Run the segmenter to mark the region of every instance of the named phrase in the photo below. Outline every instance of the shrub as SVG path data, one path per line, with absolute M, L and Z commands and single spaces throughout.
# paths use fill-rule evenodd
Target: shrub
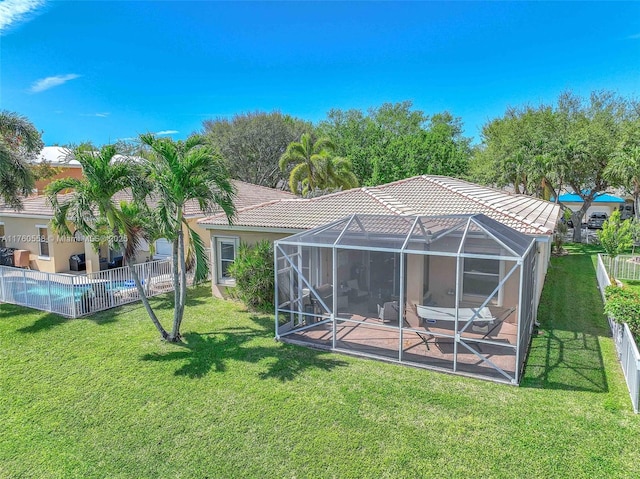
M 239 247 L 234 263 L 230 267 L 229 272 L 236 282 L 236 286 L 233 290 L 232 295 L 243 302 L 249 307 L 256 310 L 267 312 L 272 312 L 274 308 L 274 277 L 273 254 L 273 245 L 266 239 L 253 246 L 243 243 Z
M 605 295 L 606 301 L 604 309 L 606 314 L 613 318 L 616 322 L 621 323 L 626 322 L 637 341 L 640 337 L 640 295 L 633 291 L 627 288 L 620 288 L 616 286 L 608 286 L 605 290 Z
M 613 258 L 621 254 L 633 246 L 633 239 L 631 226 L 631 222 L 621 220 L 620 213 L 617 209 L 606 222 L 605 220 L 601 230 L 596 234 L 599 240 L 606 253 Z

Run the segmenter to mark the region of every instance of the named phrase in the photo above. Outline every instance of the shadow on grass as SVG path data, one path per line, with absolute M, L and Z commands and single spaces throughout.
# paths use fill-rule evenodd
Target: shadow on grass
M 521 384 L 525 387 L 600 392 L 608 392 L 608 387 L 600 342 L 602 338 L 610 335 L 597 285 L 595 268 L 591 256 L 599 250 L 592 246 L 572 245 L 568 247 L 570 254 L 564 257 L 554 258 L 548 272 L 539 308 L 540 334 L 533 338 L 526 367 L 525 375 Z
M 182 350 L 165 353 L 155 353 L 142 356 L 141 360 L 162 362 L 187 361 L 175 371 L 175 375 L 196 378 L 203 377 L 211 371 L 225 372 L 229 361 L 237 361 L 256 363 L 268 358 L 276 360 L 269 362 L 268 371 L 259 374 L 259 379 L 277 379 L 281 381 L 292 380 L 307 369 L 318 369 L 328 371 L 341 366 L 346 366 L 347 362 L 326 357 L 327 353 L 310 349 L 297 348 L 275 343 L 271 346 L 253 346 L 246 344 L 256 338 L 267 339 L 272 337 L 272 330 L 266 326 L 263 330 L 238 327 L 223 329 L 217 332 L 203 333 L 188 333 L 183 336 L 184 342 L 178 345 Z M 266 318 L 253 317 L 253 320 L 259 324 L 272 323 Z
M 207 283 L 204 284 L 187 288 L 187 296 L 185 304 L 188 307 L 198 306 L 210 301 L 212 296 L 210 287 L 206 287 Z M 151 298 L 149 298 L 153 308 L 161 310 L 173 310 L 174 306 L 174 292 L 173 291 Z
M 68 321 L 70 319 L 56 314 L 50 313 L 46 313 L 41 317 L 36 320 L 33 324 L 17 329 L 18 332 L 25 333 L 36 333 L 49 330 Z

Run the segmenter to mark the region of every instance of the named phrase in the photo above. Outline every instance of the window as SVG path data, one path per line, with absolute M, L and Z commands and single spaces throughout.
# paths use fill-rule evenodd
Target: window
M 216 239 L 217 272 L 218 283 L 225 284 L 233 284 L 234 280 L 229 273 L 229 268 L 235 259 L 238 243 L 238 238 L 226 237 L 227 238 L 221 237 Z
M 2 223 L 0 223 L 0 248 L 4 248 L 6 247 L 5 234 L 4 224 Z
M 48 231 L 46 227 L 38 226 L 38 234 L 39 252 L 39 256 L 44 257 L 49 257 L 49 246 Z
M 487 297 L 493 292 L 500 282 L 500 266 L 501 262 L 498 260 L 469 258 L 464 258 L 463 286 L 463 294 L 468 295 L 473 295 Z

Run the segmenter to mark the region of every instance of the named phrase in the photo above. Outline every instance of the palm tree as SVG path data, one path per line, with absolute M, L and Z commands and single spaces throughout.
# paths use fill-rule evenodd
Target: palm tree
M 81 148 L 74 151 L 74 158 L 82 165 L 84 178 L 65 178 L 53 181 L 45 190 L 54 209 L 53 228 L 59 234 L 71 237 L 70 222 L 85 237 L 94 238 L 97 246 L 101 238 L 105 238 L 117 246 L 123 253 L 141 299 L 153 323 L 163 338 L 167 340 L 168 334 L 159 321 L 150 305 L 137 273 L 132 262 L 141 237 L 141 229 L 122 206 L 117 204 L 114 198 L 117 193 L 129 189 L 136 194 L 139 190 L 139 167 L 126 157 L 116 158 L 117 151 L 114 146 L 108 145 L 96 152 Z
M 640 146 L 634 146 L 626 149 L 613 157 L 610 161 L 605 172 L 610 179 L 626 188 L 632 195 L 634 199 L 634 207 L 636 219 L 638 218 L 640 202 Z
M 183 317 L 186 298 L 186 272 L 188 267 L 194 267 L 194 282 L 204 281 L 208 276 L 208 261 L 204 241 L 189 225 L 184 216 L 184 207 L 188 201 L 197 201 L 202 211 L 211 212 L 220 209 L 225 213 L 230 223 L 235 213 L 233 202 L 235 192 L 222 159 L 215 152 L 202 136 L 195 135 L 184 141 L 176 142 L 168 138 L 158 138 L 151 134 L 145 134 L 140 137 L 142 144 L 148 146 L 149 150 L 143 165 L 147 179 L 152 187 L 150 193 L 157 203 L 156 214 L 166 239 L 173 242 L 173 276 L 175 301 L 173 327 L 169 337 L 169 341 L 180 341 L 180 327 Z M 185 229 L 188 236 L 189 251 L 185 254 Z
M 332 190 L 339 189 L 345 190 L 357 187 L 359 184 L 358 180 L 352 169 L 352 163 L 349 159 L 342 157 L 334 157 L 328 154 L 318 163 L 317 173 L 320 178 L 319 187 Z
M 321 138 L 314 142 L 310 134 L 304 133 L 301 137 L 300 142 L 293 142 L 289 144 L 285 152 L 280 158 L 279 163 L 280 168 L 283 173 L 290 164 L 295 164 L 290 173 L 289 184 L 291 191 L 296 194 L 302 194 L 322 187 L 322 180 L 319 171 L 322 167 L 321 164 L 331 152 L 335 149 L 332 141 L 326 137 Z
M 19 114 L 2 110 L 0 114 L 0 199 L 9 206 L 19 209 L 22 205 L 21 197 L 30 194 L 34 186 L 34 178 L 28 162 L 43 149 L 43 143 L 40 134 L 33 124 Z
M 635 218 L 640 220 L 640 120 L 637 119 L 633 121 L 626 121 L 623 126 L 624 130 L 617 152 L 610 160 L 605 171 L 605 176 L 615 185 L 619 185 L 625 188 L 633 195 L 634 203 Z

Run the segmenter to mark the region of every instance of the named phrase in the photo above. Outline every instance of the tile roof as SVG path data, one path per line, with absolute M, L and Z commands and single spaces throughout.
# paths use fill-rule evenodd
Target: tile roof
M 271 188 L 251 184 L 236 180 L 232 180 L 236 190 L 235 206 L 238 210 L 249 207 L 249 206 L 275 200 L 296 198 L 291 193 Z M 0 204 L 0 217 L 3 214 L 18 214 L 21 216 L 53 216 L 53 211 L 46 196 L 41 195 L 25 198 L 23 201 L 23 209 L 18 211 L 6 206 Z M 189 201 L 185 206 L 185 217 L 200 217 L 208 215 L 220 214 L 221 210 L 217 209 L 212 211 L 203 212 L 196 201 Z M 123 191 L 115 195 L 115 201 L 131 201 L 132 197 L 129 191 Z M 152 198 L 149 202 L 150 206 L 154 206 L 155 202 Z
M 512 194 L 449 177 L 423 175 L 379 186 L 354 189 L 310 199 L 281 199 L 239 209 L 234 222 L 234 227 L 269 228 L 286 228 L 294 230 L 310 229 L 352 214 L 444 215 L 481 213 L 525 234 L 551 234 L 555 228 L 559 213 L 559 206 L 550 202 L 523 195 Z M 199 220 L 200 225 L 223 226 L 227 224 L 223 215 L 218 214 Z

